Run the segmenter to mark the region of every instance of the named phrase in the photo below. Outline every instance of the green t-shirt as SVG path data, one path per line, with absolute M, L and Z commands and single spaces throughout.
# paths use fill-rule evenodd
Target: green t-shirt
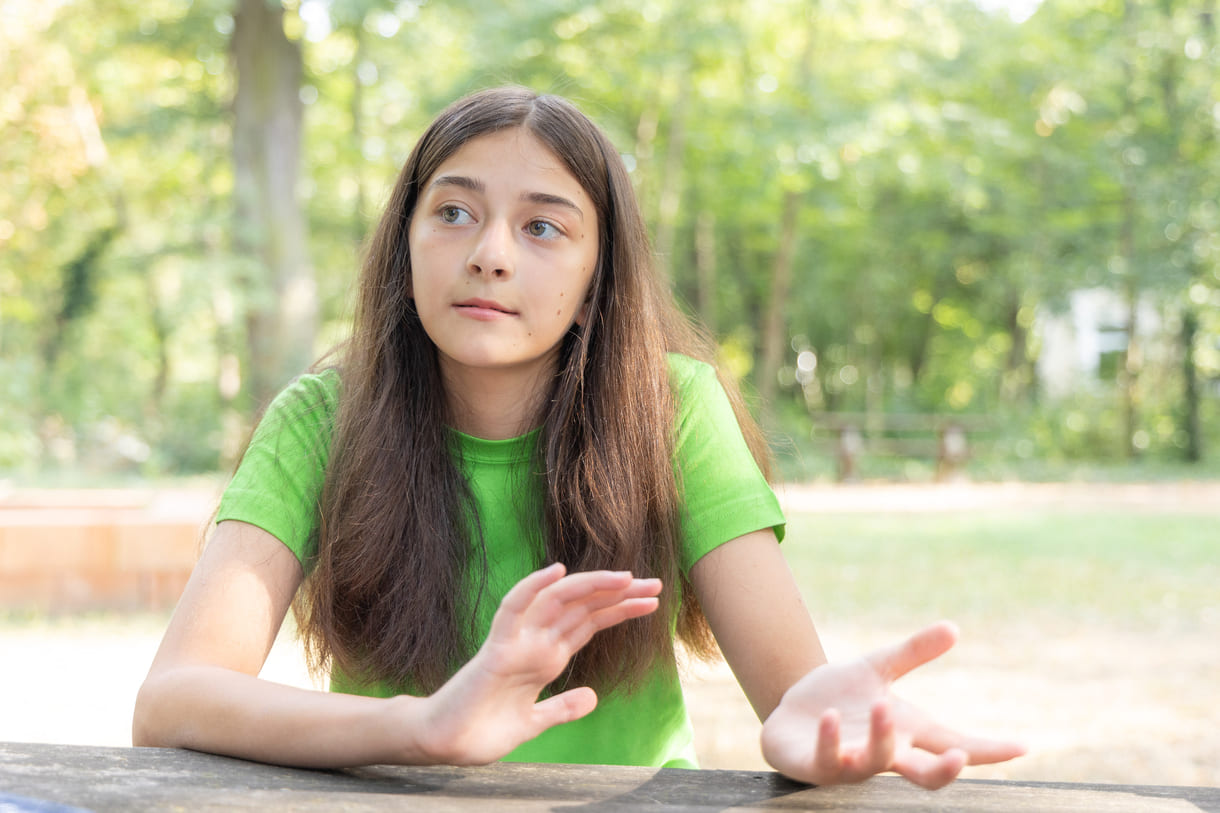
M 678 402 L 675 455 L 683 489 L 681 568 L 685 572 L 708 551 L 743 534 L 771 526 L 782 539 L 784 519 L 775 496 L 756 465 L 737 426 L 731 406 L 711 367 L 684 356 L 670 355 L 671 380 Z M 217 521 L 240 520 L 259 526 L 285 543 L 305 565 L 316 549 L 317 512 L 340 390 L 339 375 L 333 370 L 301 377 L 275 399 L 255 432 L 242 462 L 221 501 Z M 629 694 L 616 692 L 600 697 L 597 709 L 585 718 L 550 729 L 507 755 L 509 761 L 696 767 L 691 727 L 676 671 L 659 666 L 645 684 Z M 489 580 L 474 624 L 480 641 L 485 638 L 502 595 L 535 567 L 534 540 L 541 539 L 538 527 L 519 511 L 519 489 L 529 465 L 537 431 L 511 440 L 490 441 L 455 432 L 462 469 L 469 479 L 483 531 Z M 331 675 L 331 690 L 383 696 L 394 693 L 388 686 L 356 686 L 339 673 Z

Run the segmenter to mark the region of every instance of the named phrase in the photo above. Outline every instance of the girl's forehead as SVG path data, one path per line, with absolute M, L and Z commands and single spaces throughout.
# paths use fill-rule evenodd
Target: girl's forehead
M 424 184 L 425 191 L 442 178 L 457 177 L 480 181 L 485 185 L 493 182 L 523 186 L 550 185 L 566 188 L 569 193 L 579 193 L 591 204 L 586 191 L 560 158 L 541 140 L 525 127 L 516 127 L 472 138 L 466 142 L 441 163 Z

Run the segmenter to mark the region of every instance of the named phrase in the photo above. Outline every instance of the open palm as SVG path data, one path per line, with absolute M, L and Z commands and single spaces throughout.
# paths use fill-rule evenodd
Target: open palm
M 946 652 L 956 642 L 957 632 L 953 625 L 943 622 L 927 628 L 901 642 L 852 661 L 817 667 L 792 686 L 765 722 L 762 737 L 763 754 L 774 768 L 791 778 L 819 785 L 860 781 L 883 771 L 895 771 L 923 787 L 938 788 L 952 781 L 965 765 L 998 762 L 1016 757 L 1025 751 L 1019 744 L 964 736 L 932 721 L 923 712 L 891 695 L 890 686 L 899 677 Z

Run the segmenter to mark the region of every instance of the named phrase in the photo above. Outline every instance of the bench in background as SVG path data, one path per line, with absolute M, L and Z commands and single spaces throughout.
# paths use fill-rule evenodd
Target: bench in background
M 839 482 L 852 482 L 860 478 L 860 461 L 863 455 L 930 460 L 935 462 L 935 476 L 938 481 L 948 481 L 960 477 L 964 466 L 971 457 L 971 436 L 987 430 L 989 423 L 985 416 L 923 413 L 872 413 L 820 412 L 812 415 L 812 437 L 830 442 L 833 447 L 837 464 L 837 474 Z

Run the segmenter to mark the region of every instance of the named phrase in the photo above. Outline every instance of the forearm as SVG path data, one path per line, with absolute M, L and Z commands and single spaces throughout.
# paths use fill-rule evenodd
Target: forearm
M 382 699 L 303 689 L 270 682 L 218 666 L 181 666 L 150 675 L 138 694 L 133 725 L 133 745 L 179 747 L 277 764 L 319 768 L 377 764 L 435 764 L 425 739 L 427 698 L 401 697 Z
M 770 528 L 729 541 L 703 556 L 690 571 L 698 599 L 723 653 L 760 720 L 766 721 L 788 689 L 812 670 L 826 663 L 826 657 L 799 590 Z

